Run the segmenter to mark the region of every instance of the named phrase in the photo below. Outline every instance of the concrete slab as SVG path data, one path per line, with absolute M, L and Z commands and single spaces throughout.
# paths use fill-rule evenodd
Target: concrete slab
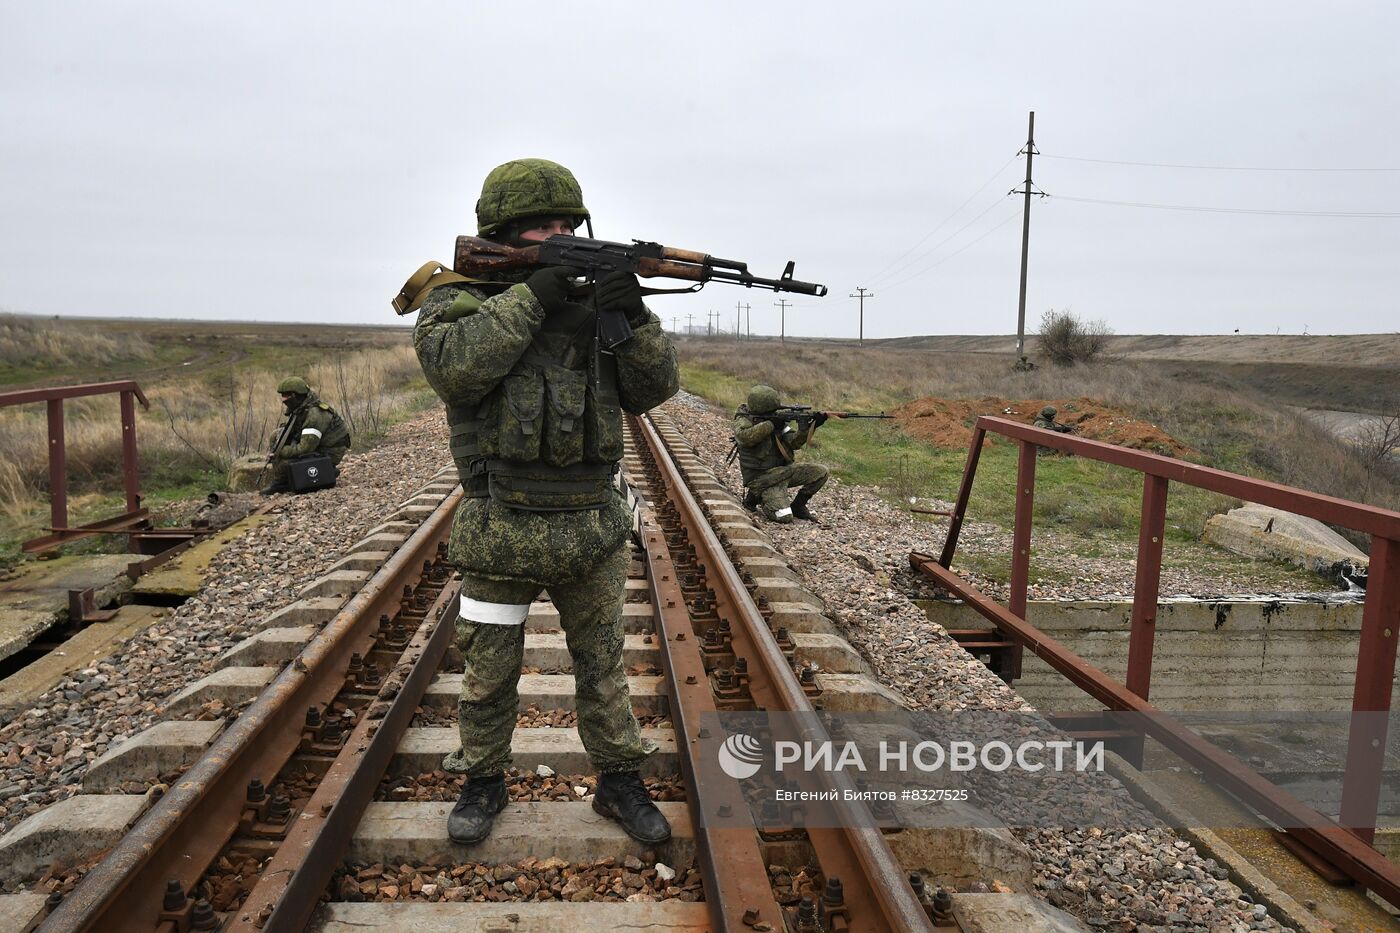
M 593 769 L 576 728 L 515 728 L 511 744 L 513 765 L 522 770 L 532 770 L 543 764 L 562 774 L 592 774 Z M 458 730 L 448 727 L 408 728 L 401 740 L 390 767 L 391 774 L 419 774 L 440 768 L 443 757 L 457 750 L 460 740 Z M 677 773 L 678 761 L 673 730 L 666 728 L 642 728 L 642 735 L 658 744 L 658 752 L 647 759 L 641 770 L 646 776 L 668 776 Z
M 138 596 L 193 596 L 202 589 L 211 563 L 225 547 L 245 534 L 277 517 L 271 513 L 249 515 L 199 542 L 177 556 L 140 577 L 133 585 L 133 592 Z
M 319 597 L 348 597 L 358 592 L 372 575 L 370 570 L 336 570 L 322 575 L 303 587 L 298 596 L 303 599 Z
M 755 576 L 755 593 L 766 597 L 770 603 L 792 603 L 808 605 L 820 611 L 825 608 L 822 600 L 799 583 L 780 577 L 759 577 Z
M 904 871 L 921 873 L 928 883 L 951 890 L 968 887 L 977 881 L 988 884 L 997 880 L 1019 893 L 1033 893 L 1033 861 L 1029 848 L 1015 838 L 1007 828 L 985 825 L 994 819 L 985 814 L 971 813 L 965 805 L 940 803 L 934 813 L 938 824 L 904 829 L 896 833 L 886 834 L 885 838 Z
M 167 721 L 158 723 L 108 751 L 90 765 L 83 778 L 83 792 L 90 794 L 121 793 L 121 784 L 128 782 L 151 783 L 160 776 L 193 763 L 224 726 L 223 721 Z
M 632 933 L 673 933 L 704 929 L 710 922 L 707 904 L 670 900 L 654 902 L 622 903 L 611 902 L 405 903 L 327 903 L 309 928 L 313 933 L 400 933 L 405 930 L 421 933 L 554 933 L 561 931 L 611 930 Z
M 672 824 L 672 840 L 660 846 L 647 846 L 628 837 L 617 823 L 594 812 L 590 804 L 580 801 L 509 803 L 497 819 L 489 838 L 471 847 L 454 844 L 446 837 L 446 819 L 454 804 L 450 802 L 370 802 L 350 844 L 346 859 L 353 862 L 396 864 L 422 864 L 432 859 L 443 865 L 451 858 L 493 864 L 512 863 L 528 857 L 564 859 L 569 862 L 593 861 L 610 856 L 621 858 L 653 850 L 661 861 L 680 872 L 694 863 L 695 844 L 687 803 L 659 802 L 658 807 Z
M 852 646 L 843 638 L 831 634 L 797 632 L 790 635 L 796 647 L 796 653 L 799 658 L 816 664 L 825 671 L 840 673 L 869 673 L 869 667 Z
M 407 520 L 421 523 L 436 510 L 437 505 L 416 505 L 401 506 L 393 512 L 391 517 L 398 520 Z
M 406 539 L 417 527 L 415 523 L 400 521 L 388 521 L 374 527 L 367 532 L 367 536 L 372 536 L 383 533 L 401 535 Z
M 529 632 L 525 633 L 524 666 L 547 670 L 572 671 L 572 659 L 567 647 L 565 635 L 561 632 Z M 624 666 L 642 665 L 660 667 L 659 649 L 655 643 L 645 641 L 649 636 L 641 634 L 624 634 L 623 660 Z
M 545 675 L 541 674 L 522 674 L 518 685 L 519 697 L 519 709 L 523 711 L 532 706 L 540 710 L 575 709 L 575 686 L 572 674 Z M 658 674 L 627 677 L 633 709 L 639 715 L 664 715 L 670 711 L 664 678 Z M 425 693 L 422 705 L 442 709 L 455 709 L 460 694 L 462 674 L 442 674 L 437 677 Z
M 1207 519 L 1202 536 L 1204 541 L 1250 558 L 1280 560 L 1329 577 L 1335 565 L 1346 563 L 1364 571 L 1370 563 L 1367 555 L 1337 533 L 1317 520 L 1255 503 L 1247 503 L 1241 507 Z
M 0 839 L 0 883 L 13 886 L 32 880 L 57 860 L 70 866 L 90 858 L 115 844 L 146 808 L 148 802 L 144 796 L 78 794 L 55 803 L 23 821 Z
M 631 634 L 651 632 L 654 626 L 653 610 L 649 603 L 624 603 L 622 614 L 623 632 Z M 560 627 L 558 610 L 551 603 L 537 602 L 532 604 L 527 615 L 526 624 L 526 632 L 558 631 Z
M 251 700 L 273 680 L 280 671 L 281 667 L 232 667 L 217 671 L 189 685 L 171 698 L 165 705 L 163 712 L 166 717 L 175 718 L 198 709 L 206 703 L 216 699 L 222 701 L 226 707 L 232 707 Z
M 319 626 L 302 626 L 293 628 L 270 628 L 249 637 L 231 648 L 217 659 L 216 664 L 218 668 L 232 667 L 281 666 L 293 659 L 319 631 Z
M 45 916 L 45 906 L 46 898 L 44 894 L 26 893 L 0 896 L 0 930 L 16 933 L 30 933 Z
M 349 571 L 376 571 L 393 555 L 388 551 L 363 551 L 346 555 L 329 568 L 331 572 L 344 570 Z
M 131 636 L 171 614 L 171 608 L 129 604 L 119 609 L 117 615 L 107 622 L 90 625 L 57 647 L 0 682 L 0 707 L 22 706 L 31 703 L 72 672 L 93 666 L 97 661 L 111 654 Z
M 954 917 L 963 933 L 1073 933 L 1088 932 L 1090 928 L 1076 918 L 1032 896 L 1024 894 L 981 894 L 953 893 L 952 897 Z
M 824 692 L 813 702 L 822 709 L 835 712 L 878 712 L 905 708 L 898 694 L 867 676 L 860 674 L 821 673 L 818 678 Z
M 771 623 L 774 627 L 786 627 L 790 633 L 803 632 L 807 633 L 835 635 L 839 634 L 834 625 L 822 612 L 812 605 L 804 603 L 774 602 L 770 601 Z
M 50 560 L 24 562 L 5 575 L 0 582 L 0 660 L 25 649 L 42 631 L 68 620 L 68 590 L 94 589 L 94 602 L 99 607 L 125 598 L 133 585 L 125 573 L 128 564 L 146 558 L 139 554 L 91 554 L 63 556 Z
M 346 601 L 344 597 L 314 597 L 307 599 L 301 599 L 278 610 L 257 623 L 257 628 L 264 630 L 279 628 L 292 628 L 307 625 L 322 626 L 337 614 Z
M 409 536 L 411 532 L 397 532 L 378 532 L 370 534 L 354 544 L 348 549 L 350 552 L 381 551 L 395 552 Z M 405 523 L 416 529 L 418 523 Z

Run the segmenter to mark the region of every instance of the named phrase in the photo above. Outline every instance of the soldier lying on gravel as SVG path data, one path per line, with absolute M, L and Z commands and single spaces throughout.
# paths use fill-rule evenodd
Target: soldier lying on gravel
M 745 404 L 736 411 L 733 430 L 746 491 L 744 504 L 750 511 L 760 507 L 765 518 L 778 523 L 791 523 L 794 518 L 815 521 L 806 505 L 826 481 L 830 471 L 816 463 L 795 463 L 796 451 L 810 440 L 816 428 L 826 421 L 825 412 L 798 414 L 790 419 L 773 416 L 781 406 L 777 390 L 765 385 L 756 385 L 750 390 Z M 789 488 L 800 487 L 796 498 L 789 498 Z
M 273 447 L 268 458 L 273 477 L 271 484 L 259 490 L 263 495 L 290 491 L 290 465 L 292 461 L 314 457 L 327 456 L 337 466 L 351 446 L 351 435 L 341 416 L 315 394 L 303 378 L 287 377 L 278 386 L 286 417 L 273 436 Z
M 599 776 L 593 810 L 619 821 L 631 836 L 649 845 L 668 840 L 671 827 L 649 797 L 638 770 L 657 746 L 642 737 L 632 709 L 623 662 L 621 614 L 629 561 L 630 509 L 613 482 L 623 453 L 623 411 L 642 414 L 678 391 L 677 357 L 656 316 L 645 307 L 636 276 L 616 271 L 579 295 L 572 284 L 576 269 L 545 267 L 470 281 L 454 275 L 414 297 L 422 305 L 413 336 L 427 381 L 446 404 L 453 456 L 466 497 L 453 522 L 449 556 L 463 574 L 457 640 L 466 660 L 458 711 L 461 747 L 444 760 L 444 768 L 468 777 L 447 824 L 450 838 L 465 845 L 485 840 L 508 798 L 503 773 L 510 761 L 528 609 L 541 590 L 547 591 L 559 614 L 574 669 L 579 735 Z M 573 174 L 551 161 L 526 159 L 500 165 L 487 176 L 477 207 L 479 235 L 517 247 L 572 230 L 589 217 Z M 598 342 L 597 310 L 622 311 L 634 334 L 608 352 Z

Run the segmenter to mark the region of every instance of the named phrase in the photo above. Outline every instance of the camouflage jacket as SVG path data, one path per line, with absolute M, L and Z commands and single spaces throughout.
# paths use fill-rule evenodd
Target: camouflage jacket
M 631 515 L 619 494 L 602 506 L 556 511 L 531 511 L 473 491 L 485 456 L 512 459 L 505 435 L 492 438 L 486 454 L 473 447 L 472 430 L 488 434 L 494 427 L 470 426 L 474 413 L 504 410 L 509 383 L 523 381 L 533 367 L 569 368 L 587 364 L 593 345 L 594 313 L 576 304 L 566 313 L 548 316 L 525 284 L 445 285 L 433 291 L 422 305 L 414 332 L 414 345 L 428 383 L 447 406 L 459 476 L 473 497 L 466 499 L 456 515 L 449 555 L 464 572 L 496 579 L 548 583 L 575 580 L 620 544 L 631 527 Z M 608 353 L 600 353 L 610 370 L 606 382 L 615 381 L 617 402 L 623 411 L 641 415 L 679 390 L 677 356 L 654 313 L 634 329 L 634 336 Z M 621 412 L 603 412 L 605 392 L 585 394 L 583 421 L 601 428 L 588 435 L 582 445 L 558 460 L 612 463 L 621 459 Z M 536 441 L 537 458 L 551 456 L 550 424 L 558 412 L 542 414 L 542 439 Z M 551 393 L 546 404 L 557 401 Z
M 317 454 L 331 455 L 343 453 L 351 446 L 350 434 L 342 418 L 313 392 L 308 394 L 304 403 L 288 415 L 292 423 L 288 440 L 273 453 L 279 459 L 292 459 Z M 273 438 L 280 437 L 283 429 L 280 425 Z
M 815 429 L 810 420 L 805 430 L 801 430 L 789 421 L 779 422 L 770 418 L 756 417 L 749 413 L 746 406 L 741 406 L 734 418 L 732 429 L 740 462 L 743 481 L 747 486 L 768 470 L 794 462 L 796 451 L 806 444 Z

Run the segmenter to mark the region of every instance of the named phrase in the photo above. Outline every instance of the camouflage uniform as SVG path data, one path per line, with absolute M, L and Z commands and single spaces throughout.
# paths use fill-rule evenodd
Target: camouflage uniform
M 477 778 L 500 772 L 510 761 L 510 740 L 516 718 L 526 615 L 531 601 L 546 590 L 557 607 L 574 666 L 580 737 L 598 773 L 635 771 L 656 746 L 642 739 L 632 709 L 623 665 L 621 615 L 629 554 L 630 511 L 613 480 L 623 452 L 622 412 L 643 413 L 679 390 L 676 354 L 654 313 L 632 321 L 633 337 L 607 352 L 598 348 L 595 310 L 578 302 L 550 315 L 528 285 L 503 280 L 448 284 L 435 288 L 421 305 L 413 342 L 428 382 L 447 406 L 452 452 L 466 496 L 454 520 L 448 555 L 463 574 L 463 607 L 456 639 L 467 660 L 459 704 L 460 748 L 444 760 L 444 769 Z M 500 167 L 488 179 L 487 190 L 504 170 L 526 199 L 539 190 L 540 177 L 554 186 L 567 171 L 540 160 L 523 160 Z M 477 203 L 482 232 L 496 229 L 490 214 L 511 208 Z M 576 209 L 537 212 L 586 215 L 579 197 Z
M 796 451 L 811 439 L 817 423 L 810 419 L 797 419 L 797 425 L 754 416 L 771 413 L 780 406 L 776 391 L 766 386 L 756 386 L 750 391 L 746 404 L 736 411 L 733 428 L 744 483 L 750 493 L 758 497 L 765 518 L 780 523 L 792 523 L 794 500 L 789 494 L 789 488 L 799 487 L 798 500 L 803 503 L 822 488 L 829 475 L 828 469 L 818 463 L 794 463 Z
M 1071 433 L 1074 429 L 1069 425 L 1056 422 L 1057 408 L 1046 405 L 1033 422 L 1032 426 L 1061 433 Z M 1067 453 L 1043 446 L 1037 446 L 1037 456 L 1068 455 Z
M 275 444 L 290 420 L 292 424 L 287 441 L 280 447 L 273 450 L 270 470 L 275 484 L 287 486 L 290 479 L 290 461 L 327 455 L 337 466 L 351 447 L 351 435 L 343 420 L 330 405 L 324 402 L 300 378 L 292 377 L 282 382 L 278 391 L 292 391 L 292 398 L 287 404 L 287 419 L 282 420 L 271 441 Z

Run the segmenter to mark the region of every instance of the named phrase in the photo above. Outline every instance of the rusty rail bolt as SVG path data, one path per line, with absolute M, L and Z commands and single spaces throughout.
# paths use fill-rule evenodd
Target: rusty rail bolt
M 269 803 L 265 819 L 267 823 L 284 824 L 289 820 L 291 813 L 291 807 L 289 799 L 281 794 L 273 796 Z
M 346 672 L 353 676 L 358 676 L 363 669 L 364 665 L 362 656 L 358 653 L 353 653 Z
M 796 914 L 796 924 L 794 928 L 797 933 L 823 933 L 815 902 L 809 897 L 804 896 L 799 903 Z
M 313 730 L 319 729 L 322 725 L 323 721 L 320 709 L 315 706 L 310 706 L 307 710 L 304 725 L 306 729 Z
M 325 723 L 322 729 L 319 741 L 323 744 L 336 745 L 343 739 L 343 731 L 340 722 L 336 719 L 331 719 Z
M 932 902 L 932 911 L 931 918 L 936 926 L 951 927 L 956 925 L 953 915 L 951 896 L 947 890 L 941 887 L 935 892 Z
M 248 804 L 255 806 L 262 803 L 266 797 L 266 789 L 260 779 L 254 778 L 248 782 L 245 799 Z
M 407 601 L 411 600 L 413 593 L 413 586 L 406 584 L 403 587 L 402 600 Z
M 195 902 L 191 915 L 191 929 L 198 931 L 210 931 L 217 930 L 219 923 L 218 919 L 210 902 L 204 899 L 200 899 Z
M 187 903 L 187 899 L 179 879 L 168 879 L 163 899 L 162 907 L 163 911 L 181 911 Z
M 381 681 L 380 673 L 376 665 L 371 663 L 366 665 L 359 678 L 359 684 L 363 686 L 377 686 Z

